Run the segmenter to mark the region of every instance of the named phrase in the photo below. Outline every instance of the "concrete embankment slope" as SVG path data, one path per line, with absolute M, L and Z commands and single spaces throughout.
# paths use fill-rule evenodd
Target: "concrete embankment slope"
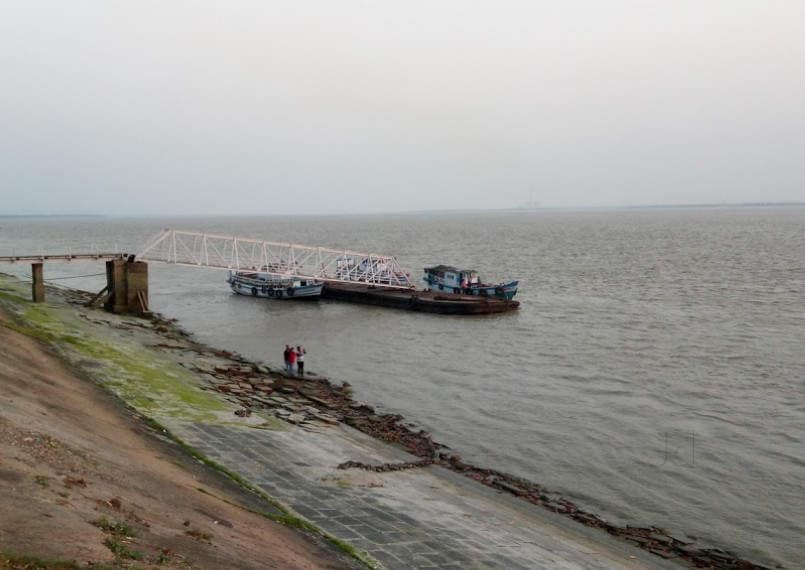
M 357 568 L 360 564 L 316 535 L 302 534 L 268 517 L 281 518 L 283 513 L 255 497 L 215 471 L 200 464 L 175 445 L 159 440 L 152 431 L 116 398 L 64 363 L 40 343 L 40 339 L 58 343 L 55 322 L 42 317 L 53 308 L 35 308 L 27 325 L 8 311 L 30 309 L 6 288 L 0 300 L 0 568 L 117 568 L 121 567 L 200 568 Z
M 461 476 L 438 465 L 415 466 L 418 459 L 399 448 L 367 436 L 311 406 L 303 392 L 281 384 L 281 377 L 265 372 L 255 400 L 262 404 L 245 410 L 238 395 L 237 373 L 252 366 L 226 353 L 198 345 L 164 322 L 119 317 L 65 302 L 73 294 L 49 292 L 48 306 L 28 304 L 19 285 L 0 281 L 0 302 L 12 316 L 4 324 L 54 347 L 63 359 L 117 396 L 137 412 L 152 419 L 203 462 L 229 474 L 267 508 L 273 504 L 290 521 L 296 515 L 311 523 L 309 528 L 360 551 L 364 562 L 391 568 L 679 568 L 675 564 Z M 103 435 L 97 454 L 112 454 L 116 443 L 107 428 L 118 413 L 109 400 L 95 398 L 89 408 L 105 417 L 95 430 Z M 211 513 L 200 533 L 226 534 L 214 520 L 232 520 L 234 513 L 219 514 L 227 503 L 220 501 L 197 508 L 190 525 L 200 525 L 198 512 Z M 100 484 L 86 478 L 80 494 L 101 501 L 123 494 L 123 489 L 89 493 Z M 378 471 L 343 467 L 347 464 L 400 465 L 410 468 Z M 164 473 L 171 496 L 182 480 L 181 473 Z M 242 537 L 244 549 L 267 540 L 261 534 Z M 130 471 L 137 474 L 154 457 L 143 454 Z M 199 485 L 209 493 L 198 493 L 205 502 L 223 491 Z M 15 399 L 26 394 L 26 385 L 17 383 Z M 168 522 L 151 522 L 149 528 L 168 526 Z M 155 485 L 144 485 L 142 492 L 154 493 Z M 0 548 L 12 537 L 6 528 Z M 24 529 L 26 522 L 19 518 L 16 527 Z M 240 520 L 234 528 L 252 523 Z M 84 527 L 106 532 L 83 522 Z

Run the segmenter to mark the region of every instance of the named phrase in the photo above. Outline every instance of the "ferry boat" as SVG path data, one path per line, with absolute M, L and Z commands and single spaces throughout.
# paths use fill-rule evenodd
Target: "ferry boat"
M 240 271 L 229 271 L 227 281 L 234 292 L 239 294 L 260 297 L 281 299 L 292 298 L 317 298 L 321 295 L 323 283 L 312 279 L 304 279 L 296 277 L 286 277 L 256 272 Z
M 424 269 L 425 274 L 424 279 L 431 289 L 450 293 L 488 297 L 511 300 L 516 294 L 519 281 L 512 281 L 495 285 L 482 283 L 476 270 L 458 269 L 452 266 L 438 265 Z

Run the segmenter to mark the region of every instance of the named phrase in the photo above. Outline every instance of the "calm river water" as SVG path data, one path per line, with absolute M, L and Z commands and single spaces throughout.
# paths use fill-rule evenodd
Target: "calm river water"
M 444 317 L 330 302 L 294 303 L 240 297 L 230 293 L 222 272 L 151 264 L 151 307 L 177 319 L 200 340 L 278 365 L 285 343 L 306 345 L 308 369 L 351 382 L 358 398 L 401 413 L 476 464 L 511 472 L 542 484 L 611 519 L 627 524 L 663 526 L 767 564 L 795 567 L 803 560 L 805 525 L 805 207 L 589 211 L 553 211 L 320 217 L 129 219 L 92 218 L 0 219 L 0 250 L 5 253 L 80 251 L 91 245 L 136 250 L 160 228 L 171 227 L 394 254 L 417 275 L 426 264 L 444 263 L 477 268 L 488 281 L 521 278 L 520 312 L 492 317 Z M 102 272 L 99 263 L 48 264 L 45 278 Z M 102 276 L 53 282 L 94 290 L 102 288 Z M 0 270 L 27 274 L 28 266 L 10 266 Z

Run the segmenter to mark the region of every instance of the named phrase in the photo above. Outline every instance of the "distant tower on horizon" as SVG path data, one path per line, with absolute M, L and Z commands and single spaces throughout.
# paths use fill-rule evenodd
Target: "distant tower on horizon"
M 534 192 L 532 189 L 529 193 L 529 200 L 521 205 L 519 208 L 525 210 L 538 209 L 540 206 L 540 202 L 534 200 Z

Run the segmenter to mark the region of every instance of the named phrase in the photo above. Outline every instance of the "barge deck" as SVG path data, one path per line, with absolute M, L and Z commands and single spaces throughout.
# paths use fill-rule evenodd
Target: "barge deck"
M 517 309 L 520 305 L 518 301 L 430 291 L 426 291 L 403 288 L 376 287 L 371 285 L 326 282 L 323 288 L 321 297 L 349 302 L 387 307 L 412 311 L 459 315 L 476 315 L 500 313 Z

